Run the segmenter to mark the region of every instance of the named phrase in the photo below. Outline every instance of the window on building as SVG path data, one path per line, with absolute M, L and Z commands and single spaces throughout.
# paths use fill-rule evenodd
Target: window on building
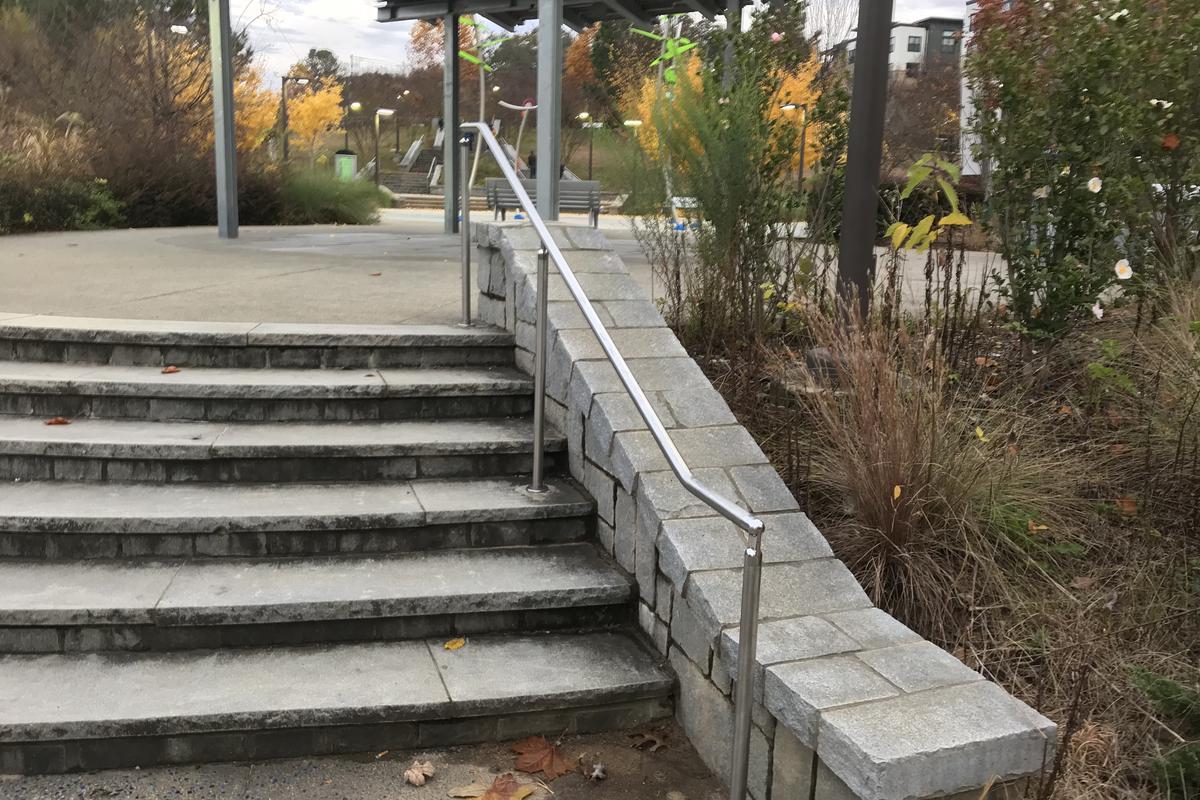
M 911 78 L 916 78 L 920 76 L 920 63 L 916 62 L 911 62 L 906 64 L 905 69 L 906 77 Z
M 853 64 L 855 60 L 855 49 L 848 49 L 848 63 Z
M 890 53 L 894 52 L 895 38 L 894 36 L 890 38 L 889 45 L 889 53 Z
M 952 53 L 956 51 L 957 47 L 957 35 L 955 31 L 951 30 L 945 30 L 942 32 L 941 47 L 943 53 Z
M 921 46 L 921 40 L 920 36 L 914 35 L 910 35 L 908 38 L 908 52 L 920 52 Z

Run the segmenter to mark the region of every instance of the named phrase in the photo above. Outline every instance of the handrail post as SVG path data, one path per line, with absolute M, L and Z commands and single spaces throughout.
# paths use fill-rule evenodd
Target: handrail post
M 471 310 L 471 239 L 470 216 L 470 172 L 464 166 L 470 158 L 471 139 L 465 135 L 460 139 L 461 155 L 460 163 L 461 211 L 462 280 L 462 320 L 460 325 L 464 327 L 472 327 Z
M 744 553 L 743 574 L 734 713 L 735 721 L 730 788 L 730 800 L 745 800 L 747 790 L 752 710 L 755 696 L 754 692 L 758 623 L 762 569 L 761 532 L 753 536 Z
M 535 353 L 534 371 L 533 450 L 532 479 L 528 491 L 535 493 L 541 493 L 546 491 L 544 480 L 545 389 L 546 377 L 546 343 L 548 323 L 548 290 L 549 252 L 544 246 L 538 250 L 537 305 Z

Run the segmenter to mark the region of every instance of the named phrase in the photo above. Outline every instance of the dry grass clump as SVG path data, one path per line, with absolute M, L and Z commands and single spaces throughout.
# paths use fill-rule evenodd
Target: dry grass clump
M 808 318 L 812 339 L 823 347 L 823 357 L 800 369 L 800 400 L 810 424 L 807 482 L 826 513 L 824 532 L 876 602 L 929 637 L 953 648 L 961 643 L 973 617 L 983 607 L 1010 603 L 1014 581 L 1055 582 L 1056 557 L 1081 553 L 1089 509 L 1079 496 L 1089 477 L 1076 447 L 1038 435 L 1040 422 L 1017 402 L 996 400 L 965 386 L 940 358 L 934 332 L 920 337 L 904 327 L 891 332 L 878 324 L 843 326 L 825 315 Z

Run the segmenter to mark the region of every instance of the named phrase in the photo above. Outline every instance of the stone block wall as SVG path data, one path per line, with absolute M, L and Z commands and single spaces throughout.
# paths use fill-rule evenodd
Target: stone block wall
M 598 230 L 556 224 L 555 240 L 688 464 L 700 480 L 764 518 L 766 528 L 749 791 L 756 800 L 901 800 L 938 797 L 980 797 L 980 787 L 991 786 L 989 798 L 1001 797 L 1053 760 L 1055 725 L 872 605 L 852 574 L 833 554 L 756 444 L 632 279 Z M 679 486 L 558 274 L 551 264 L 548 306 L 547 419 L 568 437 L 570 473 L 596 498 L 599 542 L 637 580 L 639 625 L 678 675 L 677 718 L 713 771 L 728 779 L 733 727 L 732 683 L 737 659 L 743 543 L 741 532 Z M 480 318 L 516 333 L 518 366 L 533 371 L 538 236 L 526 223 L 483 223 L 475 226 Z

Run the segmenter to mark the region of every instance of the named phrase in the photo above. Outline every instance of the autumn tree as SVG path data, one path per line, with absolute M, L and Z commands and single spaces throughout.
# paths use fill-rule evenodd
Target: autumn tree
M 344 113 L 342 84 L 334 77 L 328 76 L 319 83 L 314 81 L 306 86 L 290 89 L 287 97 L 288 131 L 302 142 L 309 152 L 310 164 L 315 162 L 319 138 L 325 133 L 339 127 Z M 304 69 L 306 63 L 302 62 L 291 67 L 295 73 Z

